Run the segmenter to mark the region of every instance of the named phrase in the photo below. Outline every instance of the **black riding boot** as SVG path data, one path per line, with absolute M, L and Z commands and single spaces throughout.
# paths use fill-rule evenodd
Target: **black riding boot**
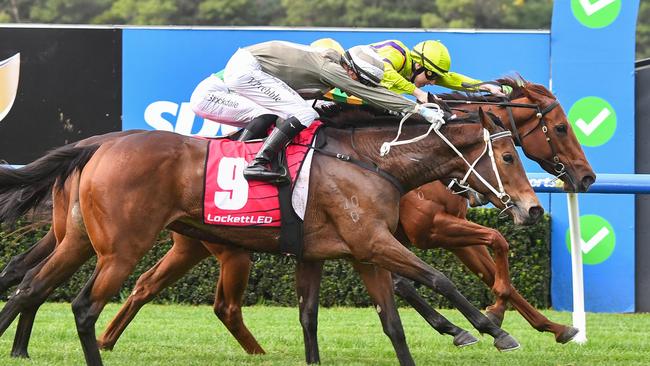
M 237 140 L 238 141 L 248 141 L 248 140 L 264 138 L 267 134 L 267 131 L 270 126 L 277 121 L 279 117 L 277 115 L 269 114 L 265 114 L 254 118 L 242 131 Z
M 291 117 L 279 126 L 276 127 L 265 141 L 262 147 L 248 167 L 243 172 L 244 177 L 248 180 L 269 181 L 279 179 L 284 175 L 280 172 L 271 170 L 268 164 L 276 157 L 278 152 L 294 138 L 301 131 L 305 128 L 295 117 Z

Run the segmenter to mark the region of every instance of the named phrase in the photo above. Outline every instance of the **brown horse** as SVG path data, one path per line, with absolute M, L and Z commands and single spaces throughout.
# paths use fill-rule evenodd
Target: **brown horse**
M 98 257 L 96 272 L 73 304 L 78 331 L 88 364 L 101 364 L 94 337 L 94 324 L 106 301 L 116 292 L 139 258 L 150 248 L 157 233 L 165 226 L 190 236 L 258 251 L 277 252 L 277 230 L 265 228 L 216 227 L 204 225 L 200 217 L 204 158 L 206 142 L 163 132 L 133 134 L 104 144 L 95 153 L 95 148 L 70 148 L 59 156 L 94 154 L 85 167 L 78 183 L 78 203 L 71 204 L 65 224 L 54 218 L 54 226 L 66 225 L 66 234 L 56 251 L 43 263 L 29 273 L 0 314 L 0 330 L 4 331 L 19 312 L 34 312 L 56 285 L 83 263 L 94 248 Z M 352 164 L 349 169 L 340 169 L 343 162 L 318 154 L 314 157 L 311 180 L 320 182 L 312 186 L 305 221 L 305 259 L 309 261 L 336 258 L 347 258 L 381 267 L 357 264 L 366 284 L 390 281 L 389 270 L 422 283 L 448 297 L 479 330 L 495 337 L 495 345 L 502 350 L 516 347 L 516 342 L 469 304 L 447 279 L 418 259 L 394 239 L 390 232 L 396 228 L 399 191 L 392 183 Z M 382 126 L 352 130 L 325 130 L 329 150 L 373 160 L 407 190 L 429 181 L 445 177 L 462 178 L 466 169 L 464 162 L 436 137 L 430 137 L 394 150 L 387 159 L 378 157 L 378 144 L 391 138 L 396 130 L 394 118 L 387 118 L 388 127 L 375 118 L 371 124 Z M 485 149 L 484 130 L 477 124 L 454 124 L 443 127 L 444 133 L 471 161 L 478 159 L 476 170 L 494 186 L 497 180 L 491 166 L 496 165 L 512 205 L 509 212 L 518 223 L 540 217 L 542 212 L 524 174 L 511 140 L 500 138 L 493 142 L 495 159 L 480 159 L 477 155 Z M 368 286 L 371 296 L 382 310 L 380 314 L 385 331 L 391 339 L 402 364 L 412 364 L 392 298 L 377 298 L 373 286 Z M 505 207 L 500 199 L 473 176 L 468 181 L 500 207 Z M 418 124 L 404 128 L 405 139 L 424 133 L 429 126 Z M 481 118 L 483 124 L 497 137 L 504 136 L 503 131 L 487 119 Z M 341 209 L 350 198 L 359 203 L 353 216 Z M 49 163 L 46 159 L 20 173 L 32 172 Z M 137 219 L 142 215 L 149 217 L 144 225 Z M 80 158 L 75 166 L 82 167 L 87 159 Z M 357 140 L 356 150 L 349 142 Z
M 412 243 L 422 249 L 441 247 L 451 250 L 497 294 L 497 303 L 488 308 L 488 316 L 497 324 L 501 324 L 507 299 L 539 331 L 553 332 L 558 343 L 566 343 L 575 336 L 577 329 L 552 322 L 534 308 L 510 285 L 495 287 L 495 265 L 484 245 L 490 245 L 507 267 L 507 242 L 498 231 L 466 221 L 467 204 L 464 198 L 450 193 L 439 181 L 422 186 L 404 196 L 400 203 L 400 228 L 398 237 L 405 244 Z M 513 79 L 501 79 L 499 83 L 509 85 L 513 88 L 511 103 L 493 98 L 474 97 L 473 104 L 463 104 L 462 109 L 474 109 L 485 103 L 503 120 L 510 120 L 509 126 L 514 132 L 528 157 L 538 162 L 551 173 L 561 175 L 565 180 L 565 188 L 569 191 L 585 191 L 594 180 L 595 176 L 561 108 L 552 94 L 541 85 Z M 173 256 L 173 248 L 160 262 L 170 261 L 165 265 L 158 264 L 139 279 L 133 292 L 99 339 L 100 348 L 112 349 L 119 336 L 140 308 L 174 280 L 180 277 L 188 267 Z M 395 275 L 395 288 L 398 294 L 418 310 L 440 333 L 454 335 L 454 343 L 460 346 L 470 344 L 476 341 L 472 336 L 445 320 L 423 300 L 409 283 Z M 306 331 L 317 327 L 310 320 L 316 312 L 312 309 L 311 316 L 303 317 L 306 339 L 315 340 L 315 331 Z M 301 307 L 317 306 L 319 300 L 310 298 L 318 291 L 303 290 L 308 295 L 302 295 Z M 445 100 L 458 100 L 466 95 L 456 94 L 439 95 Z M 305 276 L 300 278 L 308 283 L 318 283 Z M 173 246 L 187 245 L 185 240 Z M 515 108 L 514 113 L 510 114 L 508 108 Z M 168 273 L 158 270 L 163 266 Z
M 423 186 L 405 196 L 401 203 L 400 222 L 409 229 L 405 233 L 419 248 L 444 247 L 451 249 L 471 269 L 491 287 L 494 283 L 494 264 L 484 247 L 461 247 L 465 245 L 492 243 L 492 247 L 508 245 L 498 232 L 464 221 L 466 204 L 463 199 L 450 193 L 439 183 L 431 183 Z M 509 127 L 516 125 L 515 136 L 522 136 L 520 142 L 528 156 L 539 162 L 548 162 L 545 167 L 553 173 L 563 173 L 556 163 L 564 161 L 572 172 L 565 176 L 569 182 L 580 182 L 579 190 L 586 189 L 593 174 L 561 110 L 552 111 L 557 107 L 554 96 L 542 86 L 525 82 L 521 80 L 505 79 L 499 82 L 513 86 L 513 102 L 506 103 L 481 97 L 478 102 L 495 104 L 499 107 L 494 110 L 503 120 L 508 120 L 507 108 L 514 107 L 531 113 L 515 112 Z M 140 308 L 161 290 L 179 277 L 196 262 L 208 255 L 208 251 L 199 248 L 191 239 L 175 234 L 176 242 L 171 251 L 153 268 L 139 279 L 132 294 L 100 339 L 99 343 L 102 348 L 111 349 L 124 329 Z M 250 334 L 241 320 L 240 299 L 228 299 L 228 292 L 221 289 L 225 282 L 219 279 L 214 311 L 249 353 L 259 352 L 261 348 Z M 23 255 L 14 258 L 0 276 L 0 289 L 4 290 L 8 287 L 19 282 L 27 270 L 51 253 L 55 243 L 53 235 L 49 233 L 40 242 Z M 410 285 L 402 280 L 396 280 L 396 292 L 411 303 L 439 332 L 454 335 L 454 344 L 463 345 L 476 341 L 473 337 L 448 323 L 442 318 L 421 299 Z M 557 342 L 565 343 L 573 337 L 576 329 L 551 322 L 523 299 L 512 287 L 508 292 L 512 294 L 511 302 L 537 330 L 554 332 Z M 246 252 L 231 253 L 229 248 L 205 246 L 208 250 L 216 248 L 215 254 L 222 264 L 222 274 L 237 273 L 242 275 L 241 284 L 232 284 L 238 289 L 243 288 L 248 273 L 231 271 L 222 258 L 232 263 L 235 256 L 241 262 L 249 260 Z M 497 296 L 497 305 L 488 308 L 488 316 L 500 324 L 505 310 L 505 302 L 503 296 Z M 17 340 L 12 354 L 26 356 L 27 339 L 21 342 Z M 459 98 L 459 94 L 441 95 L 442 99 Z M 476 104 L 463 105 L 464 109 L 476 108 Z M 541 112 L 548 122 L 537 116 L 535 111 Z M 413 224 L 413 212 L 417 213 L 415 221 L 418 225 Z M 550 129 L 554 133 L 552 137 L 545 133 Z M 449 225 L 430 225 L 435 222 Z M 194 252 L 197 258 L 186 255 Z M 574 190 L 576 186 L 564 185 Z M 431 219 L 426 218 L 431 210 Z M 227 295 L 220 299 L 220 294 Z

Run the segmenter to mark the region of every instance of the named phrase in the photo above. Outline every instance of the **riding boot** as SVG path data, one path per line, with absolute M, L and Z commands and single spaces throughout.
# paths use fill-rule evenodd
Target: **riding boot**
M 274 129 L 264 143 L 262 147 L 248 167 L 243 172 L 244 177 L 248 180 L 270 181 L 279 179 L 283 177 L 282 172 L 270 170 L 269 163 L 277 156 L 278 152 L 294 138 L 301 131 L 305 128 L 296 117 L 291 117 L 282 124 Z
M 272 114 L 265 114 L 254 118 L 242 131 L 237 140 L 238 141 L 248 141 L 248 140 L 264 138 L 267 134 L 268 128 L 280 118 L 276 115 Z

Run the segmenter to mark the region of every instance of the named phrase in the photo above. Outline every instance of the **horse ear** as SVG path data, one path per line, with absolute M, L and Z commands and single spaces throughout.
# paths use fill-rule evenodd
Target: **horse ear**
M 495 133 L 497 129 L 497 127 L 490 117 L 485 113 L 481 107 L 479 107 L 478 112 L 479 118 L 483 127 L 489 131 L 491 133 Z

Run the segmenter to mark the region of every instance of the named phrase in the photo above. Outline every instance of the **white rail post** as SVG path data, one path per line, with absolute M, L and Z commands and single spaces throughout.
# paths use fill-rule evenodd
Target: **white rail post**
M 572 272 L 573 304 L 573 326 L 580 330 L 573 340 L 573 341 L 579 344 L 583 344 L 587 342 L 586 331 L 586 316 L 584 308 L 584 294 L 583 271 L 580 225 L 579 216 L 579 211 L 577 194 L 573 193 L 567 193 L 571 246 Z

